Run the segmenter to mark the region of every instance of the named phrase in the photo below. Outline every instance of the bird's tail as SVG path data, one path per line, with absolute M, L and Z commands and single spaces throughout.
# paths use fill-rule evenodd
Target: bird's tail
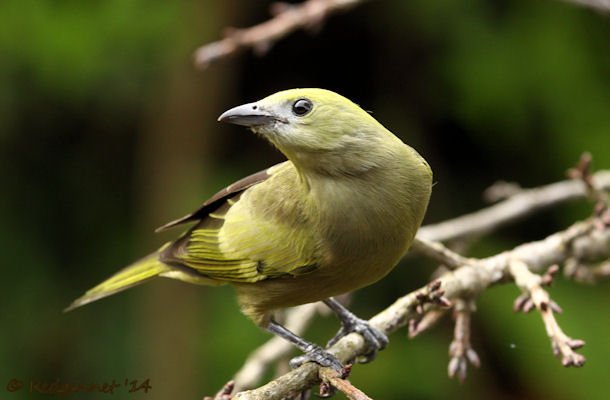
M 145 282 L 161 274 L 170 270 L 170 268 L 158 260 L 158 252 L 155 252 L 126 267 L 98 285 L 88 291 L 82 296 L 72 302 L 72 304 L 65 309 L 64 312 L 70 311 L 76 308 L 119 292 Z

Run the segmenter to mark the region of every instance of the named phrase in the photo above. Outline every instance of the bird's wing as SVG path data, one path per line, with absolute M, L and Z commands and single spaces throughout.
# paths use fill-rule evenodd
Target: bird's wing
M 284 213 L 282 219 L 272 217 L 268 210 L 277 207 L 296 209 L 299 205 L 291 205 L 291 199 L 295 197 L 291 185 L 298 180 L 292 164 L 287 162 L 275 166 L 261 173 L 253 175 L 227 188 L 206 202 L 199 210 L 179 220 L 173 225 L 197 219 L 198 223 L 161 253 L 161 261 L 179 268 L 185 269 L 211 279 L 230 282 L 254 282 L 267 279 L 307 273 L 316 269 L 319 264 L 315 256 L 314 243 L 310 236 L 310 230 L 305 229 L 301 217 L 293 218 Z M 261 208 L 266 212 L 255 212 Z
M 174 227 L 190 222 L 202 219 L 219 207 L 228 199 L 252 186 L 257 184 L 269 178 L 271 169 L 280 166 L 279 165 L 263 170 L 239 180 L 218 192 L 206 201 L 197 209 L 191 213 L 175 220 L 169 222 L 155 230 L 155 232 L 161 232 Z

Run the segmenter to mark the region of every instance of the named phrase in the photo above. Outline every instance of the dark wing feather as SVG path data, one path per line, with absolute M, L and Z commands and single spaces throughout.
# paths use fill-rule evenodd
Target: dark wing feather
M 315 255 L 315 245 L 306 229 L 293 226 L 288 230 L 289 238 L 274 235 L 278 228 L 278 220 L 270 220 L 264 215 L 248 215 L 249 224 L 243 224 L 244 213 L 230 214 L 233 207 L 242 201 L 242 195 L 273 175 L 277 187 L 267 188 L 267 195 L 276 206 L 282 202 L 273 201 L 271 194 L 277 195 L 279 190 L 285 190 L 297 178 L 297 173 L 289 162 L 285 162 L 242 180 L 222 191 L 204 204 L 200 209 L 189 215 L 165 226 L 173 226 L 177 224 L 194 220 L 198 221 L 179 238 L 164 249 L 159 255 L 159 260 L 166 264 L 199 277 L 204 277 L 215 281 L 251 283 L 266 279 L 308 273 L 318 268 L 318 259 Z M 250 194 L 250 201 L 257 201 L 254 194 Z
M 178 219 L 172 221 L 156 229 L 155 232 L 161 232 L 179 225 L 198 220 L 200 220 L 216 209 L 230 197 L 242 192 L 248 188 L 269 178 L 270 175 L 267 168 L 264 170 L 248 176 L 234 183 L 223 189 L 206 201 L 195 211 Z

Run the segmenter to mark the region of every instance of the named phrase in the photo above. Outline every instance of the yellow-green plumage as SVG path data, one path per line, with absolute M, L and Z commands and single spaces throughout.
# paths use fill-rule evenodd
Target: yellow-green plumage
M 75 301 L 71 308 L 99 299 L 157 275 L 197 283 L 214 285 L 228 283 L 235 285 L 242 311 L 260 325 L 266 326 L 275 309 L 316 301 L 363 287 L 380 279 L 391 270 L 408 249 L 423 218 L 431 192 L 432 176 L 429 166 L 415 150 L 405 144 L 354 103 L 332 92 L 320 89 L 296 89 L 277 93 L 262 100 L 229 110 L 221 119 L 247 126 L 271 142 L 287 156 L 289 160 L 238 182 L 215 195 L 197 211 L 169 224 L 165 228 L 192 221 L 197 223 L 176 241 L 166 245 L 153 255 L 127 268 Z M 306 99 L 312 107 L 303 115 L 298 115 L 297 102 Z
M 69 311 L 75 308 L 89 303 L 116 293 L 144 282 L 170 270 L 168 266 L 158 261 L 158 253 L 153 253 L 118 272 L 110 278 L 86 292 L 82 297 L 74 301 L 65 311 Z

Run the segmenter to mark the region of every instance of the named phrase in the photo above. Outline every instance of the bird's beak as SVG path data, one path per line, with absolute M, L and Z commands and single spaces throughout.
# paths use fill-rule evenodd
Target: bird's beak
M 271 122 L 276 119 L 272 114 L 266 111 L 262 110 L 260 106 L 256 103 L 249 103 L 235 107 L 223 113 L 217 120 L 221 122 L 225 122 L 250 127 L 263 125 Z

